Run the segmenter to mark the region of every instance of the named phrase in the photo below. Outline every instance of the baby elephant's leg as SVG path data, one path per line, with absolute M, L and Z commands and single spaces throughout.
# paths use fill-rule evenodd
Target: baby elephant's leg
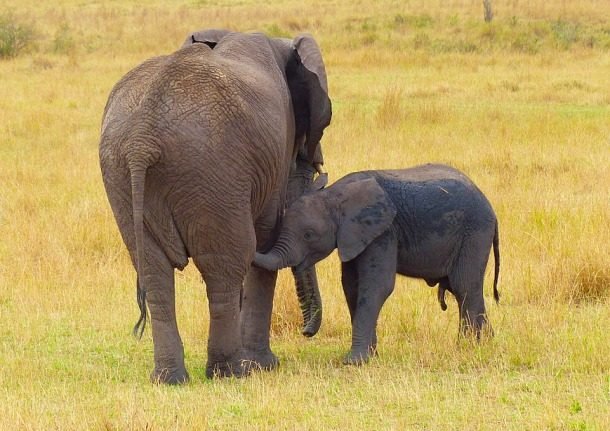
M 456 265 L 449 277 L 449 284 L 458 303 L 460 315 L 460 334 L 465 335 L 473 335 L 479 340 L 483 330 L 487 331 L 492 335 L 494 334 L 487 318 L 483 294 L 483 286 L 485 270 L 490 248 L 491 240 L 487 241 L 483 234 L 475 234 L 464 243 Z
M 357 365 L 367 362 L 376 345 L 376 336 L 375 332 L 378 317 L 382 306 L 394 288 L 396 269 L 397 246 L 395 237 L 391 232 L 387 232 L 376 239 L 354 260 L 353 264 L 357 272 L 357 277 L 349 277 L 357 279 L 358 288 L 355 309 L 352 319 L 352 348 L 343 363 Z
M 341 279 L 344 293 L 347 303 L 350 315 L 350 320 L 353 325 L 358 298 L 358 268 L 356 262 L 356 258 L 354 260 L 342 263 L 341 267 L 342 271 L 342 277 Z
M 358 300 L 358 271 L 357 258 L 351 261 L 342 263 L 342 280 L 341 278 L 344 293 L 350 314 L 350 321 L 353 326 Z M 369 349 L 370 353 L 376 354 L 377 341 L 376 330 L 374 328 Z

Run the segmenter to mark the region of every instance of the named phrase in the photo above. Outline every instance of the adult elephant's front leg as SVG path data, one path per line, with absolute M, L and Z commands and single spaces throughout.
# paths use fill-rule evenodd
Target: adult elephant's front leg
M 252 266 L 249 271 L 245 280 L 242 295 L 241 313 L 240 317 L 242 338 L 245 356 L 252 366 L 268 370 L 276 368 L 279 364 L 278 358 L 271 352 L 269 339 L 274 292 L 277 277 L 277 273 Z

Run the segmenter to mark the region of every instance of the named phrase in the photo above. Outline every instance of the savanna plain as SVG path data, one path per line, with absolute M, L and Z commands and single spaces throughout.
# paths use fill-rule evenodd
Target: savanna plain
M 610 3 L 602 0 L 492 2 L 494 20 L 484 22 L 482 1 L 248 1 L 56 1 L 8 0 L 0 9 L 0 429 L 415 429 L 610 430 Z M 379 320 L 379 356 L 360 369 L 340 364 L 351 343 L 349 317 L 341 289 L 339 261 L 334 254 L 318 267 L 325 316 L 318 336 L 308 340 L 300 335 L 301 318 L 291 277 L 282 271 L 276 293 L 272 329 L 272 347 L 281 360 L 281 368 L 242 379 L 205 380 L 208 311 L 204 285 L 192 265 L 177 275 L 177 310 L 191 381 L 182 387 L 154 386 L 147 379 L 152 366 L 152 341 L 148 330 L 139 343 L 129 333 L 139 314 L 135 298 L 135 274 L 105 198 L 98 162 L 99 123 L 110 88 L 123 74 L 146 58 L 176 50 L 190 31 L 216 27 L 287 37 L 310 31 L 319 42 L 326 62 L 334 117 L 324 136 L 325 168 L 333 181 L 353 170 L 406 167 L 427 162 L 446 162 L 466 172 L 490 199 L 499 217 L 501 260 L 499 306 L 491 297 L 492 263 L 488 267 L 484 294 L 496 337 L 478 344 L 457 338 L 458 316 L 455 301 L 442 313 L 433 290 L 422 281 L 399 278 Z

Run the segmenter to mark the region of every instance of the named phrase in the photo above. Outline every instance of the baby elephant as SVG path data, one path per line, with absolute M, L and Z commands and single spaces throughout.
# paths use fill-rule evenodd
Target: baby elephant
M 322 260 L 337 248 L 342 264 L 342 282 L 352 321 L 352 348 L 344 362 L 356 365 L 365 362 L 376 349 L 376 323 L 383 304 L 394 288 L 396 274 L 424 279 L 431 287 L 439 283 L 438 297 L 442 310 L 446 309 L 444 294 L 448 289 L 455 297 L 459 307 L 461 333 L 472 332 L 478 339 L 484 326 L 488 325 L 483 295 L 483 279 L 492 243 L 495 261 L 494 296 L 498 302 L 497 284 L 499 269 L 498 228 L 496 217 L 490 203 L 472 181 L 459 171 L 448 166 L 429 164 L 408 169 L 358 172 L 347 175 L 328 188 L 304 195 L 287 209 L 278 241 L 267 254 L 256 254 L 255 265 L 271 270 L 287 267 L 302 270 Z

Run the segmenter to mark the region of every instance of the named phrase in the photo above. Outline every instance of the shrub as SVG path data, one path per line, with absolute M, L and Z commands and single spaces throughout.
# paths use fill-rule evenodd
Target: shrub
M 0 15 L 0 58 L 8 58 L 17 56 L 20 52 L 26 48 L 34 38 L 34 33 L 32 25 L 16 22 L 16 21 L 12 14 Z
M 425 33 L 420 32 L 415 35 L 412 40 L 412 44 L 413 48 L 417 50 L 422 49 L 428 49 L 431 45 L 431 40 L 429 36 Z
M 577 41 L 578 41 L 579 37 L 580 28 L 578 24 L 559 20 L 551 23 L 551 28 L 557 44 L 560 47 L 565 49 L 568 48 Z
M 413 15 L 405 15 L 397 14 L 394 18 L 394 26 L 407 26 L 413 28 L 420 29 L 432 27 L 434 25 L 434 21 L 432 17 L 427 14 Z
M 53 52 L 60 54 L 67 54 L 73 52 L 76 46 L 70 27 L 64 23 L 59 28 L 56 32 L 53 42 Z
M 363 36 L 361 40 L 361 42 L 363 46 L 370 46 L 374 44 L 378 39 L 378 37 L 377 33 L 373 32 L 366 32 Z
M 523 31 L 516 34 L 515 35 L 513 40 L 510 45 L 513 50 L 524 53 L 529 54 L 535 54 L 539 52 L 541 46 L 541 42 L 535 35 L 530 32 Z

